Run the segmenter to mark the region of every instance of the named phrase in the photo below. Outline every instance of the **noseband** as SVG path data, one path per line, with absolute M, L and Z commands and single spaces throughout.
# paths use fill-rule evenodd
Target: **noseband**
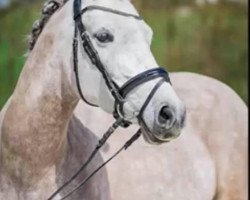
M 139 113 L 137 117 L 140 124 L 146 127 L 146 124 L 143 119 L 143 114 L 146 108 L 150 102 L 154 95 L 164 82 L 167 82 L 171 84 L 168 72 L 161 68 L 156 68 L 148 70 L 135 76 L 130 79 L 120 88 L 112 79 L 108 72 L 106 67 L 102 62 L 99 55 L 92 42 L 85 26 L 82 21 L 81 16 L 85 13 L 89 11 L 96 10 L 107 12 L 126 17 L 130 17 L 136 20 L 143 20 L 140 16 L 135 15 L 100 6 L 88 6 L 81 10 L 81 6 L 82 4 L 81 0 L 74 0 L 74 7 L 73 5 L 75 26 L 73 44 L 73 58 L 74 70 L 76 78 L 77 87 L 80 95 L 83 101 L 85 101 L 88 105 L 97 107 L 97 106 L 87 101 L 83 94 L 79 78 L 78 55 L 78 34 L 80 35 L 82 46 L 91 62 L 99 71 L 102 75 L 109 90 L 115 101 L 113 115 L 116 121 L 109 129 L 104 135 L 95 149 L 87 160 L 77 172 L 66 182 L 49 197 L 48 200 L 52 200 L 57 194 L 77 177 L 87 166 L 92 160 L 96 154 L 118 127 L 121 126 L 126 128 L 132 123 L 126 120 L 125 119 L 124 112 L 123 108 L 126 101 L 127 95 L 133 90 L 139 86 L 154 79 L 161 78 L 153 88 L 143 104 Z M 61 199 L 61 200 L 65 199 L 87 182 L 91 178 L 103 167 L 108 163 L 115 157 L 123 150 L 125 150 L 135 142 L 141 135 L 141 130 L 139 129 L 137 133 L 120 149 L 109 159 L 99 167 L 78 185 L 74 189 Z

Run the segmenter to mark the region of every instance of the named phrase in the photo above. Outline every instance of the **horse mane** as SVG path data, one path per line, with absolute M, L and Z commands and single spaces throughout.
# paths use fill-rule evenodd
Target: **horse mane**
M 28 42 L 29 50 L 32 51 L 36 43 L 36 42 L 44 27 L 47 23 L 51 17 L 59 8 L 63 7 L 68 0 L 46 0 L 43 7 L 41 11 L 41 15 L 40 19 L 36 20 L 33 25 L 32 27 L 32 31 L 28 38 Z

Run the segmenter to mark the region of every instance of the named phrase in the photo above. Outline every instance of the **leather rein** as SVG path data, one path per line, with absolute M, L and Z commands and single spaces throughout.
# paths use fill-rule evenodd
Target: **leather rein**
M 143 105 L 137 117 L 140 125 L 148 129 L 145 122 L 144 123 L 143 114 L 154 95 L 164 82 L 171 83 L 168 72 L 162 68 L 157 68 L 151 69 L 137 75 L 126 82 L 122 87 L 118 87 L 118 85 L 114 82 L 106 69 L 106 66 L 102 62 L 97 51 L 94 46 L 86 29 L 83 23 L 81 18 L 83 14 L 89 11 L 96 10 L 107 12 L 126 17 L 131 17 L 138 21 L 143 19 L 139 16 L 135 15 L 100 6 L 88 6 L 81 10 L 81 6 L 82 4 L 81 0 L 74 0 L 74 6 L 73 4 L 75 26 L 73 44 L 73 61 L 74 69 L 78 91 L 80 96 L 84 102 L 91 106 L 99 107 L 87 101 L 83 94 L 79 78 L 78 61 L 78 41 L 80 36 L 82 46 L 84 50 L 91 62 L 99 71 L 102 75 L 109 90 L 111 94 L 115 100 L 114 109 L 113 115 L 116 120 L 112 126 L 105 133 L 92 153 L 87 160 L 75 174 L 51 195 L 47 200 L 51 200 L 62 190 L 67 186 L 85 169 L 95 156 L 101 148 L 115 131 L 118 127 L 122 127 L 126 128 L 132 123 L 126 120 L 124 116 L 123 106 L 126 101 L 126 96 L 134 89 L 142 84 L 158 78 L 161 78 L 154 87 L 151 91 Z M 119 154 L 123 150 L 128 149 L 141 135 L 141 129 L 139 129 L 133 137 L 128 141 L 111 157 L 105 162 L 101 165 L 80 183 L 76 186 L 68 193 L 63 197 L 60 200 L 66 199 L 81 187 L 87 183 L 95 174 Z

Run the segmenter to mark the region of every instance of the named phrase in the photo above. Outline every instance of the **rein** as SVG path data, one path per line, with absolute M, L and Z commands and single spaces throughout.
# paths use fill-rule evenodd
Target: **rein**
M 81 89 L 81 86 L 79 78 L 78 61 L 78 34 L 80 37 L 82 46 L 89 58 L 91 62 L 99 71 L 102 75 L 109 90 L 111 94 L 115 100 L 114 109 L 113 115 L 116 120 L 112 126 L 108 130 L 99 141 L 99 142 L 94 150 L 87 160 L 75 174 L 51 195 L 47 200 L 52 200 L 57 194 L 74 180 L 88 165 L 90 163 L 101 148 L 115 131 L 118 127 L 122 127 L 126 128 L 132 124 L 131 122 L 126 120 L 124 115 L 123 106 L 126 101 L 126 98 L 129 93 L 137 87 L 145 83 L 158 78 L 161 78 L 154 87 L 151 91 L 144 103 L 137 117 L 140 125 L 144 127 L 148 130 L 147 126 L 143 118 L 143 114 L 148 105 L 157 91 L 163 83 L 167 82 L 171 84 L 169 76 L 167 71 L 162 68 L 157 68 L 151 69 L 139 74 L 132 78 L 127 81 L 122 87 L 118 87 L 118 86 L 112 79 L 108 72 L 106 66 L 102 62 L 97 51 L 94 46 L 82 21 L 81 16 L 85 13 L 89 11 L 96 10 L 107 12 L 126 17 L 131 17 L 138 21 L 143 19 L 139 16 L 108 8 L 99 6 L 88 6 L 81 10 L 81 0 L 74 0 L 74 7 L 73 5 L 75 26 L 73 42 L 73 61 L 74 69 L 78 91 L 80 96 L 84 102 L 91 106 L 98 107 L 90 102 L 85 98 Z M 123 147 L 117 151 L 114 155 L 96 169 L 86 178 L 61 199 L 62 200 L 67 198 L 85 184 L 101 169 L 105 166 L 117 156 L 123 151 L 121 150 L 127 150 L 141 135 L 141 129 L 139 129 L 135 135 L 131 139 L 125 143 Z

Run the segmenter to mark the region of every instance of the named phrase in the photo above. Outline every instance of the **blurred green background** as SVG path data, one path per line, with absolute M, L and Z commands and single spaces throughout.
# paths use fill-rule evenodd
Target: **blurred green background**
M 149 0 L 133 0 L 134 3 L 146 22 L 152 27 L 154 34 L 152 50 L 158 62 L 162 66 L 166 66 L 171 71 L 185 71 L 194 72 L 211 76 L 224 82 L 233 88 L 242 98 L 248 104 L 247 82 L 248 60 L 248 25 L 248 17 L 247 1 L 236 0 L 232 1 L 226 0 Z M 25 61 L 24 55 L 27 50 L 27 44 L 26 37 L 30 32 L 33 22 L 39 17 L 43 2 L 38 0 L 16 1 L 4 9 L 0 9 L 0 110 L 13 91 L 19 75 Z

